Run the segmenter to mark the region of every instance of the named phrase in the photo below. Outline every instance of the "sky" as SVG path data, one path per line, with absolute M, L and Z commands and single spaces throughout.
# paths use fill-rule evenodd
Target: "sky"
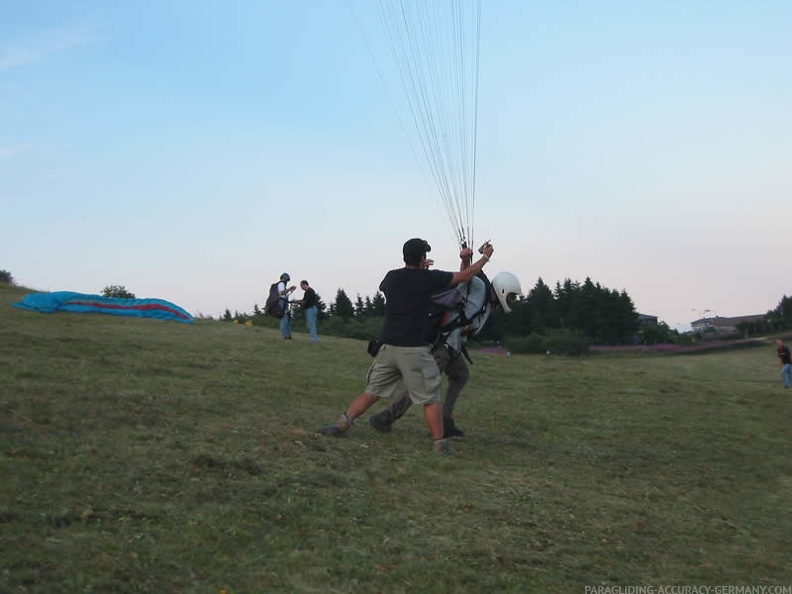
M 270 284 L 287 270 L 294 281 L 306 278 L 328 305 L 341 287 L 351 298 L 373 296 L 386 270 L 402 266 L 401 245 L 411 236 L 429 239 L 436 268 L 457 270 L 459 248 L 398 115 L 397 89 L 377 67 L 382 31 L 367 0 L 205 1 L 0 0 L 0 269 L 10 271 L 17 284 L 36 290 L 99 293 L 108 285 L 122 285 L 138 297 L 166 298 L 196 315 L 216 316 L 263 305 Z M 540 2 L 485 0 L 482 10 L 473 243 L 490 239 L 496 251 L 485 270 L 491 276 L 504 269 L 519 276 L 525 294 L 538 282 L 591 281 L 630 294 L 637 310 L 682 330 L 699 317 L 762 314 L 792 291 L 792 3 L 784 0 Z

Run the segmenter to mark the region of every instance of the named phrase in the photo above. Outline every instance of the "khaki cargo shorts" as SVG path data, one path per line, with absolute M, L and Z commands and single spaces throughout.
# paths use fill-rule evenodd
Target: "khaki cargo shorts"
M 442 375 L 427 346 L 413 347 L 403 347 L 383 344 L 376 356 L 366 375 L 366 392 L 381 398 L 390 398 L 400 386 L 402 379 L 411 399 L 414 404 L 424 404 L 440 401 Z

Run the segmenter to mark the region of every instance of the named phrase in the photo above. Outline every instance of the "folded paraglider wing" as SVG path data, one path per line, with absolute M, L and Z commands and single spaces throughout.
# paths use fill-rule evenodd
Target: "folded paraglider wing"
M 26 310 L 44 313 L 64 312 L 81 313 L 99 313 L 128 316 L 145 317 L 189 323 L 193 323 L 193 316 L 185 310 L 170 302 L 156 298 L 138 299 L 110 298 L 98 295 L 61 291 L 46 293 L 34 293 L 26 295 L 21 301 L 12 305 Z

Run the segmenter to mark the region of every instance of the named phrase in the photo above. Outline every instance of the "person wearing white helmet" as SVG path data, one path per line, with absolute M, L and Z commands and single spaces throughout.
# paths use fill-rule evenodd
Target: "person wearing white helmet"
M 520 281 L 513 273 L 504 271 L 497 274 L 492 280 L 492 286 L 501 307 L 505 313 L 510 313 L 513 304 L 522 291 Z
M 464 436 L 464 432 L 457 427 L 453 415 L 455 405 L 470 376 L 470 372 L 466 357 L 465 344 L 469 336 L 475 335 L 484 327 L 493 309 L 499 307 L 506 313 L 511 312 L 511 306 L 522 292 L 519 280 L 515 275 L 509 272 L 499 272 L 491 281 L 489 298 L 487 298 L 487 283 L 477 275 L 467 283 L 458 287 L 465 295 L 463 315 L 466 319 L 464 324 L 433 340 L 432 354 L 441 372 L 448 377 L 448 385 L 443 405 L 444 438 Z M 406 391 L 402 391 L 389 404 L 387 408 L 370 418 L 370 424 L 378 431 L 385 433 L 390 431 L 393 423 L 404 415 L 412 404 Z M 472 251 L 466 247 L 460 254 L 463 269 L 469 265 Z M 456 312 L 445 322 L 448 327 L 455 327 L 454 320 L 459 317 Z
M 406 386 L 409 400 L 423 406 L 424 417 L 432 435 L 434 451 L 445 454 L 451 453 L 450 445 L 444 434 L 441 400 L 442 375 L 426 341 L 429 312 L 434 294 L 471 280 L 491 258 L 495 248 L 488 244 L 482 247 L 482 258 L 457 272 L 428 269 L 433 262 L 426 257 L 431 248 L 425 240 L 413 237 L 403 245 L 404 268 L 389 270 L 378 287 L 385 297 L 385 315 L 377 346 L 369 351 L 375 358 L 366 376 L 367 385 L 364 392 L 354 399 L 337 421 L 321 428 L 320 433 L 327 436 L 342 436 L 350 429 L 355 419 L 381 398 L 390 398 Z

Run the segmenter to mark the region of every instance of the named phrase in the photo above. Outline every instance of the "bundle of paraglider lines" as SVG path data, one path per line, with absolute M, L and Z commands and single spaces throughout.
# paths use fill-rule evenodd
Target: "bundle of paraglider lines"
M 400 87 L 406 108 L 397 114 L 424 175 L 430 183 L 435 199 L 446 218 L 457 243 L 463 247 L 474 241 L 473 216 L 475 204 L 480 53 L 481 39 L 481 0 L 375 0 L 377 11 L 398 83 L 386 80 L 373 54 L 377 70 L 395 107 L 394 87 Z

